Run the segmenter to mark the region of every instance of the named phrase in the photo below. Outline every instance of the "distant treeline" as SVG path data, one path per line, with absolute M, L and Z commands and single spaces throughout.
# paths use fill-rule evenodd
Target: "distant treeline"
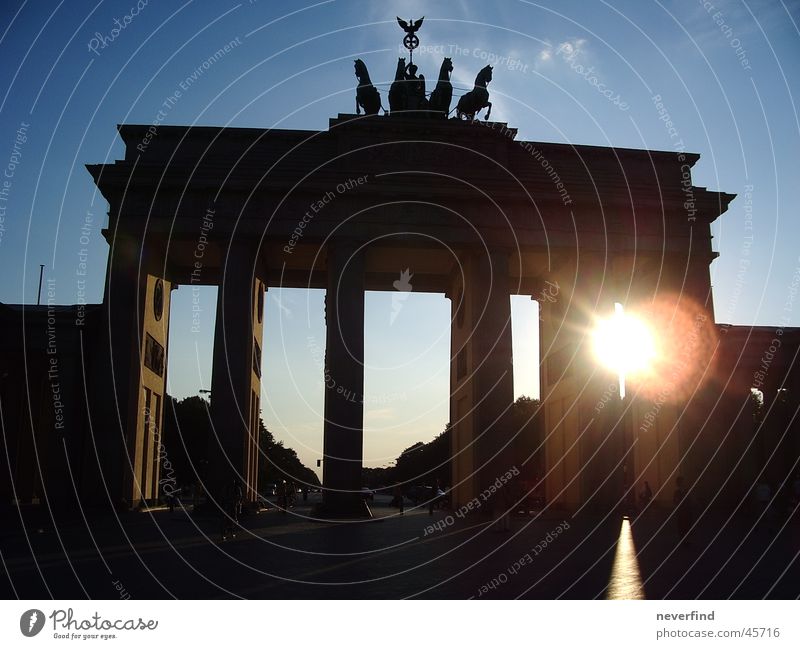
M 189 397 L 179 401 L 168 394 L 161 437 L 162 487 L 166 487 L 164 480 L 169 480 L 168 491 L 194 484 L 199 479 L 205 481 L 208 469 L 209 442 L 213 435 L 209 402 L 198 396 Z M 417 442 L 403 451 L 392 466 L 380 468 L 363 468 L 363 485 L 372 488 L 389 487 L 399 482 L 407 486 L 418 485 L 435 485 L 437 480 L 442 487 L 451 485 L 451 426 L 448 422 L 442 432 L 428 443 Z M 289 479 L 299 485 L 320 486 L 320 481 L 316 473 L 300 461 L 295 451 L 274 438 L 259 418 L 259 445 L 261 452 L 259 463 L 259 486 Z M 525 467 L 526 474 L 535 475 L 541 473 L 543 457 L 541 415 L 538 400 L 522 396 L 515 402 L 511 420 L 515 433 L 514 454 Z
M 163 448 L 161 455 L 162 488 L 168 479 L 174 488 L 189 486 L 200 480 L 205 481 L 208 469 L 209 442 L 213 435 L 209 402 L 197 395 L 179 401 L 168 395 L 166 401 L 161 441 Z M 293 449 L 284 446 L 282 441 L 276 442 L 272 433 L 267 429 L 259 418 L 259 446 L 261 453 L 259 464 L 259 485 L 283 480 L 292 481 L 299 485 L 319 486 L 320 482 L 315 472 L 302 463 Z
M 406 486 L 434 486 L 437 480 L 442 487 L 451 486 L 451 460 L 452 428 L 449 422 L 443 431 L 428 443 L 418 442 L 405 449 L 396 460 L 393 466 L 378 468 L 362 468 L 363 484 L 373 489 L 387 487 L 400 483 Z M 511 420 L 515 435 L 513 446 L 514 456 L 519 459 L 519 464 L 525 466 L 525 473 L 531 476 L 542 474 L 544 450 L 541 445 L 543 417 L 537 399 L 522 396 L 514 403 Z

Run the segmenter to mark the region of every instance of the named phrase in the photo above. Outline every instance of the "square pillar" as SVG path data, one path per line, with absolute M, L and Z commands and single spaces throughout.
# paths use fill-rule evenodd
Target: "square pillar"
M 261 364 L 265 284 L 256 244 L 235 243 L 228 249 L 222 272 L 217 301 L 211 395 L 212 437 L 209 441 L 209 491 L 218 505 L 226 487 L 236 479 L 242 488 L 245 501 L 254 502 L 257 498 L 257 473 L 259 458 L 258 431 L 260 400 Z
M 545 423 L 545 494 L 548 505 L 573 509 L 590 500 L 593 506 L 608 503 L 610 498 L 619 499 L 622 485 L 609 477 L 610 468 L 619 463 L 622 451 L 622 429 L 614 423 L 619 418 L 617 376 L 598 365 L 592 351 L 592 332 L 597 316 L 607 317 L 613 313 L 614 296 L 619 287 L 611 268 L 614 261 L 589 252 L 578 255 L 567 252 L 553 257 L 539 295 L 544 297 L 540 302 L 540 381 Z
M 115 502 L 133 506 L 143 503 L 154 503 L 159 498 L 159 448 L 166 383 L 171 283 L 161 277 L 163 270 L 154 263 L 145 266 L 141 253 L 144 246 L 158 249 L 158 242 L 142 241 L 119 232 L 112 241 L 103 306 L 103 333 L 107 338 L 108 356 L 100 360 L 96 389 L 107 396 L 99 400 L 102 405 L 95 410 L 100 425 L 95 427 L 95 443 L 100 461 L 97 490 L 103 483 Z
M 324 516 L 355 516 L 370 515 L 360 493 L 363 452 L 364 335 L 364 253 L 356 244 L 336 242 L 327 247 L 327 290 L 325 304 L 326 327 L 324 453 L 323 470 Z
M 512 408 L 514 402 L 510 294 L 508 268 L 509 256 L 506 250 L 470 254 L 463 257 L 451 290 L 452 307 L 451 346 L 451 421 L 453 428 L 453 444 L 451 457 L 453 500 L 456 507 L 469 502 L 513 467 L 513 454 L 511 442 L 513 437 Z
M 482 491 L 495 483 L 497 479 L 512 468 L 513 452 L 511 441 L 515 432 L 512 427 L 511 418 L 514 399 L 510 293 L 508 272 L 509 256 L 505 251 L 491 251 L 488 255 L 479 256 L 472 284 L 473 293 L 477 293 L 474 334 L 475 342 L 475 352 L 474 356 L 477 397 L 476 403 L 478 434 L 476 441 L 476 452 L 477 488 Z

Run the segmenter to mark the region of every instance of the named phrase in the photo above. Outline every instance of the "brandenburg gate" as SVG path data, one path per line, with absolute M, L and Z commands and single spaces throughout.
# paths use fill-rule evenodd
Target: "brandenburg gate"
M 106 488 L 131 504 L 158 496 L 157 436 L 163 420 L 171 291 L 177 284 L 218 286 L 211 407 L 215 435 L 210 492 L 238 478 L 249 500 L 256 499 L 262 346 L 267 335 L 263 321 L 265 292 L 274 287 L 326 289 L 324 500 L 326 513 L 348 516 L 361 513 L 364 370 L 364 291 L 390 291 L 401 270 L 412 268 L 414 290 L 444 294 L 451 304 L 450 404 L 453 506 L 467 502 L 522 459 L 513 457 L 513 386 L 510 295 L 525 295 L 540 302 L 540 382 L 545 424 L 545 493 L 549 502 L 573 506 L 604 490 L 618 450 L 608 438 L 604 393 L 616 378 L 596 365 L 588 353 L 592 320 L 622 304 L 626 310 L 643 310 L 662 297 L 713 323 L 709 266 L 713 259 L 710 226 L 734 196 L 693 186 L 690 171 L 700 157 L 695 154 L 518 141 L 516 129 L 503 123 L 421 118 L 401 115 L 339 115 L 322 131 L 240 128 L 160 126 L 154 138 L 146 125 L 119 125 L 125 158 L 87 167 L 109 205 L 109 224 L 104 233 L 110 246 L 101 329 L 109 352 L 98 381 L 105 393 L 99 451 L 107 468 Z M 668 481 L 691 439 L 689 427 L 673 432 L 682 404 L 675 399 L 658 404 L 657 421 L 636 447 L 634 464 L 655 484 Z M 653 394 L 630 406 L 643 415 L 658 401 Z

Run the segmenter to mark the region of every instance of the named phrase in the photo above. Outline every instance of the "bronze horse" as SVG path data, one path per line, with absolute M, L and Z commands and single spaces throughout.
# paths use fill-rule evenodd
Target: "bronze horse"
M 405 85 L 405 71 L 406 67 L 405 58 L 400 57 L 398 61 L 394 82 L 390 85 L 389 96 L 390 112 L 407 110 L 407 93 Z
M 356 93 L 356 114 L 360 114 L 361 107 L 366 115 L 377 115 L 378 111 L 383 109 L 379 93 L 377 89 L 372 85 L 366 65 L 361 59 L 354 60 L 355 74 L 359 81 Z
M 492 104 L 488 101 L 489 95 L 486 85 L 492 80 L 492 66 L 488 65 L 478 73 L 473 90 L 468 92 L 460 97 L 456 109 L 457 116 L 460 120 L 464 115 L 469 120 L 474 120 L 477 113 L 483 108 L 488 106 L 488 110 L 484 119 L 488 121 L 491 111 Z
M 446 57 L 443 61 L 440 69 L 438 81 L 436 86 L 430 97 L 429 104 L 429 108 L 432 112 L 441 113 L 445 116 L 449 113 L 452 99 L 452 85 L 450 81 L 450 75 L 453 70 L 452 58 Z

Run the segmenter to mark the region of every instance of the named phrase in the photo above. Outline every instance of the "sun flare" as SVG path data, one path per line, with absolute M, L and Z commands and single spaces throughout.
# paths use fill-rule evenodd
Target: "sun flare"
M 621 304 L 616 303 L 614 315 L 609 318 L 598 321 L 593 336 L 594 354 L 599 362 L 622 377 L 636 374 L 647 370 L 656 356 L 656 344 L 652 333 L 648 326 L 640 319 L 625 313 Z

